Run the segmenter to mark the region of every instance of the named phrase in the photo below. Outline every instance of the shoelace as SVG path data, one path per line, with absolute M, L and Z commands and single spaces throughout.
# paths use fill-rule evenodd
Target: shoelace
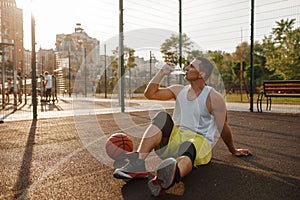
M 129 161 L 129 162 L 122 168 L 128 172 L 137 172 L 141 170 L 137 169 L 140 167 L 135 163 Z

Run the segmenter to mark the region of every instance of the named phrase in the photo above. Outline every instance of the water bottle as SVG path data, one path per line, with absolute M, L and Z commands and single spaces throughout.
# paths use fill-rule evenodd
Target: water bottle
M 186 72 L 181 69 L 183 68 L 181 68 L 177 65 L 175 66 L 169 65 L 166 63 L 162 61 L 160 61 L 155 64 L 155 68 L 160 69 L 161 69 L 166 65 L 173 70 L 171 73 L 171 74 L 176 75 L 185 75 Z

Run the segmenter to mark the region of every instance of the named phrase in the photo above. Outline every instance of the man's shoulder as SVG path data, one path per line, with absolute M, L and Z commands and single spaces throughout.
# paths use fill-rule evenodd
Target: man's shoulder
M 219 92 L 213 88 L 210 91 L 209 96 L 210 94 L 210 98 L 207 99 L 211 101 L 212 102 L 210 102 L 212 106 L 213 107 L 218 108 L 222 108 L 223 110 L 224 106 L 226 108 L 224 96 Z
M 179 84 L 174 84 L 169 87 L 171 88 L 175 88 L 182 89 L 186 86 Z
M 178 84 L 174 84 L 174 85 L 169 86 L 169 89 L 177 96 L 179 92 L 183 89 L 184 89 L 185 86 L 183 85 Z

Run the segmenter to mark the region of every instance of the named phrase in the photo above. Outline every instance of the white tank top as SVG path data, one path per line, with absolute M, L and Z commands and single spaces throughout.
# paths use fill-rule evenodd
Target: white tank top
M 176 99 L 176 103 L 173 115 L 174 123 L 182 129 L 189 129 L 202 135 L 207 139 L 211 146 L 214 144 L 214 137 L 217 130 L 214 116 L 209 113 L 206 106 L 206 101 L 209 94 L 212 88 L 208 86 L 205 86 L 198 97 L 191 101 L 187 99 L 188 92 L 190 88 L 190 85 L 187 85 L 180 91 Z

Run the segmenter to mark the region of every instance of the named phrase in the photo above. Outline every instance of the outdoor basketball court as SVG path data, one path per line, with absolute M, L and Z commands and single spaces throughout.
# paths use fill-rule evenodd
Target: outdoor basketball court
M 140 180 L 127 183 L 121 180 L 114 179 L 112 175 L 113 169 L 96 158 L 91 153 L 84 145 L 84 140 L 78 136 L 78 128 L 82 125 L 75 122 L 74 117 L 62 117 L 49 119 L 14 121 L 1 124 L 0 141 L 0 179 L 0 199 L 45 199 L 157 199 L 152 197 L 147 187 L 147 180 Z M 299 136 L 300 124 L 300 114 L 257 113 L 230 111 L 228 116 L 230 125 L 233 130 L 236 147 L 248 148 L 253 152 L 253 156 L 240 158 L 231 155 L 227 150 L 223 142 L 219 141 L 214 150 L 212 162 L 195 170 L 169 191 L 158 199 L 258 199 L 300 199 L 300 177 L 299 173 L 300 163 L 299 148 L 300 140 Z M 124 115 L 103 114 L 94 116 L 105 134 L 109 134 L 120 131 L 117 118 L 123 119 Z M 130 119 L 143 128 L 149 122 L 149 111 L 129 113 Z M 135 149 L 139 139 L 134 139 Z

